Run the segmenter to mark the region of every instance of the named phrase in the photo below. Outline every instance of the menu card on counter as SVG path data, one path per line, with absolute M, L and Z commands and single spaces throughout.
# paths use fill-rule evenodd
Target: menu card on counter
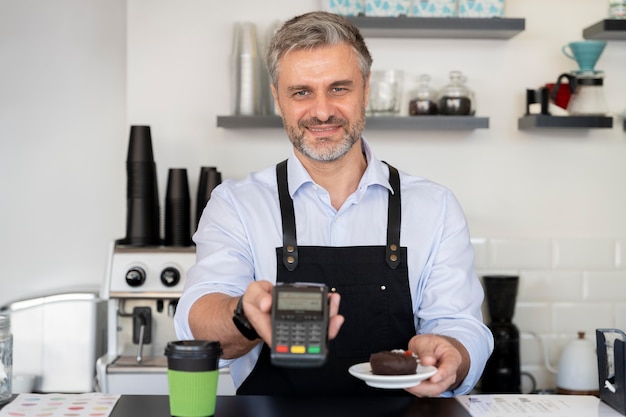
M 489 395 L 473 395 L 457 396 L 456 398 L 473 417 L 604 417 L 622 417 L 624 416 L 595 396 L 573 395 L 528 395 L 506 394 L 493 394 Z
M 121 395 L 116 394 L 87 393 L 85 394 L 20 394 L 10 403 L 4 406 L 0 411 L 0 417 L 21 417 L 40 416 L 53 417 L 62 416 L 66 417 L 70 416 L 81 417 L 85 416 L 96 417 L 108 417 L 111 413 Z

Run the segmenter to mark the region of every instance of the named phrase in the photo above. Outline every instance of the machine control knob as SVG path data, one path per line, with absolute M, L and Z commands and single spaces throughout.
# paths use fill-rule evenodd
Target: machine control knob
M 167 287 L 172 287 L 176 285 L 180 282 L 180 276 L 181 276 L 180 272 L 177 268 L 173 267 L 166 267 L 161 273 L 160 279 L 163 284 Z
M 132 287 L 137 287 L 143 285 L 146 279 L 146 273 L 144 269 L 140 267 L 136 266 L 130 269 L 126 272 L 126 276 L 125 278 L 128 285 Z

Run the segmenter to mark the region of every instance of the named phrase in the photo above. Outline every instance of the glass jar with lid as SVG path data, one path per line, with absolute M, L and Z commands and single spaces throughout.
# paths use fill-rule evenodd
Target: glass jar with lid
M 10 329 L 10 316 L 0 314 L 0 405 L 10 400 L 12 395 L 12 343 L 13 341 Z
M 454 70 L 450 72 L 450 82 L 440 90 L 438 104 L 439 114 L 446 115 L 473 115 L 475 111 L 475 100 L 473 92 L 465 85 L 465 76 L 459 71 Z
M 424 115 L 435 115 L 438 113 L 437 98 L 437 93 L 435 89 L 431 88 L 430 83 L 431 77 L 426 74 L 422 74 L 419 78 L 419 86 L 412 92 L 410 101 L 409 102 L 409 115 L 413 116 Z

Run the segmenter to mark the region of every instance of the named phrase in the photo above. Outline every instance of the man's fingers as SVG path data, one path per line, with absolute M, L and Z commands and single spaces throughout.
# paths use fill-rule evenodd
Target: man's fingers
M 334 339 L 337 335 L 344 321 L 345 320 L 343 316 L 338 314 L 341 297 L 338 293 L 330 293 L 329 296 L 329 322 L 328 335 L 329 339 Z

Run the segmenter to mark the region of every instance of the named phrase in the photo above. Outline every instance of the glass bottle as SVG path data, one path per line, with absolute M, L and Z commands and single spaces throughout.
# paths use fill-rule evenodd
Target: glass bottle
M 450 83 L 441 89 L 438 104 L 439 114 L 446 115 L 473 115 L 474 113 L 475 105 L 474 94 L 465 84 L 465 78 L 460 71 L 450 71 Z
M 426 74 L 424 74 L 419 77 L 419 87 L 413 92 L 412 97 L 409 103 L 409 113 L 411 116 L 424 115 L 435 115 L 438 113 L 437 102 L 437 95 L 435 90 L 431 88 L 429 84 L 431 79 L 432 78 Z
M 10 328 L 10 317 L 6 315 L 0 315 L 0 405 L 10 400 L 12 393 L 12 344 L 13 340 Z

